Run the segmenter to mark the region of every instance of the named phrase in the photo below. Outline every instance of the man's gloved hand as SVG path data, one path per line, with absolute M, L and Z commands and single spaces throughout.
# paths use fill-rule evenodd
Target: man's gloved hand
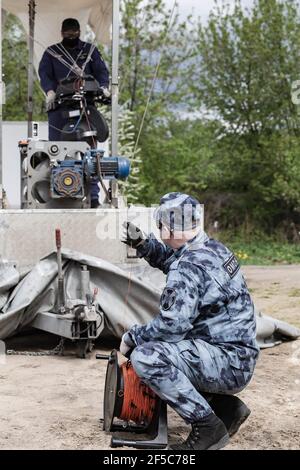
M 134 347 L 134 346 L 127 331 L 122 337 L 119 349 L 120 353 L 126 357 L 129 358 L 130 354 Z
M 128 222 L 124 222 L 123 226 L 125 230 L 124 236 L 125 238 L 122 242 L 133 248 L 137 248 L 139 246 L 144 243 L 146 237 L 145 236 L 144 232 L 132 223 L 127 221 Z
M 107 98 L 111 97 L 111 93 L 109 89 L 106 87 L 102 86 L 100 87 L 102 91 L 104 97 Z
M 105 104 L 110 104 L 111 102 L 111 94 L 110 90 L 106 87 L 102 86 L 100 88 L 102 92 L 102 102 Z
M 46 99 L 46 110 L 47 112 L 52 110 L 54 109 L 56 94 L 53 90 L 51 90 L 47 92 Z

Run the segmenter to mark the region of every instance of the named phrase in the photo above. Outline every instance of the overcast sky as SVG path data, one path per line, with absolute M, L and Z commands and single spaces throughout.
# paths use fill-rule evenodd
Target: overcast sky
M 201 17 L 204 21 L 206 20 L 210 11 L 214 5 L 214 0 L 177 0 L 179 6 L 179 10 L 182 16 L 195 12 L 193 13 Z M 242 4 L 246 6 L 251 6 L 254 0 L 242 0 Z M 170 9 L 174 4 L 174 0 L 165 0 Z M 227 3 L 234 3 L 234 0 L 227 0 L 226 4 Z

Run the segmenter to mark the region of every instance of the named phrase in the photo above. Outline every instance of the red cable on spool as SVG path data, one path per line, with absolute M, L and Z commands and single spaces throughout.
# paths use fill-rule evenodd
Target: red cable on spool
M 157 397 L 153 391 L 146 385 L 142 383 L 133 368 L 130 362 L 121 365 L 121 371 L 123 375 L 124 389 L 123 403 L 120 419 L 128 422 L 132 421 L 138 424 L 148 424 L 152 421 L 156 403 Z

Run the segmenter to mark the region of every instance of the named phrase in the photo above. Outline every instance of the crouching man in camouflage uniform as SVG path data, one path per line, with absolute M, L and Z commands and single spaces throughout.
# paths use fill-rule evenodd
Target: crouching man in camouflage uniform
M 158 242 L 152 233 L 148 238 L 130 222 L 126 224 L 126 243 L 137 249 L 138 257 L 144 257 L 150 265 L 162 270 L 167 276 L 166 286 L 161 297 L 159 314 L 145 326 L 135 325 L 123 336 L 120 351 L 125 354 L 132 350 L 130 358 L 133 366 L 139 377 L 177 412 L 193 428 L 185 443 L 174 445 L 172 449 L 219 449 L 225 446 L 230 438 L 250 414 L 248 407 L 234 395 L 244 389 L 252 377 L 259 351 L 256 342 L 256 326 L 253 303 L 235 256 L 223 245 L 217 241 L 209 238 L 201 228 L 201 207 L 198 201 L 187 195 L 179 193 L 169 193 L 163 197 L 156 213 L 156 219 L 163 243 Z

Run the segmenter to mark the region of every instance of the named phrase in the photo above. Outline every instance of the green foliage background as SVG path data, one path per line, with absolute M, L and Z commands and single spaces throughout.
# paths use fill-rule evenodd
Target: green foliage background
M 206 224 L 209 231 L 218 220 L 218 227 L 236 240 L 273 239 L 295 243 L 299 242 L 300 220 L 300 120 L 299 107 L 291 102 L 292 83 L 300 78 L 300 12 L 297 0 L 255 0 L 253 8 L 248 11 L 242 8 L 238 0 L 229 8 L 226 3 L 218 1 L 206 24 L 195 17 L 182 21 L 176 13 L 173 17 L 169 29 L 170 13 L 163 0 L 121 0 L 120 101 L 126 111 L 122 119 L 128 115 L 130 120 L 128 126 L 129 144 L 124 136 L 125 122 L 122 136 L 124 148 L 133 153 L 157 63 L 161 56 L 161 63 L 138 145 L 139 152 L 135 159 L 134 183 L 128 192 L 129 200 L 149 205 L 158 202 L 161 195 L 170 191 L 183 191 L 198 197 L 206 206 Z M 26 79 L 27 49 L 26 40 L 22 29 L 14 17 L 7 16 L 3 46 L 5 80 L 7 85 L 7 103 L 4 109 L 4 120 L 26 120 L 26 104 L 27 84 Z M 36 80 L 35 95 L 35 119 L 43 119 L 43 95 Z M 110 50 L 102 50 L 109 63 Z

